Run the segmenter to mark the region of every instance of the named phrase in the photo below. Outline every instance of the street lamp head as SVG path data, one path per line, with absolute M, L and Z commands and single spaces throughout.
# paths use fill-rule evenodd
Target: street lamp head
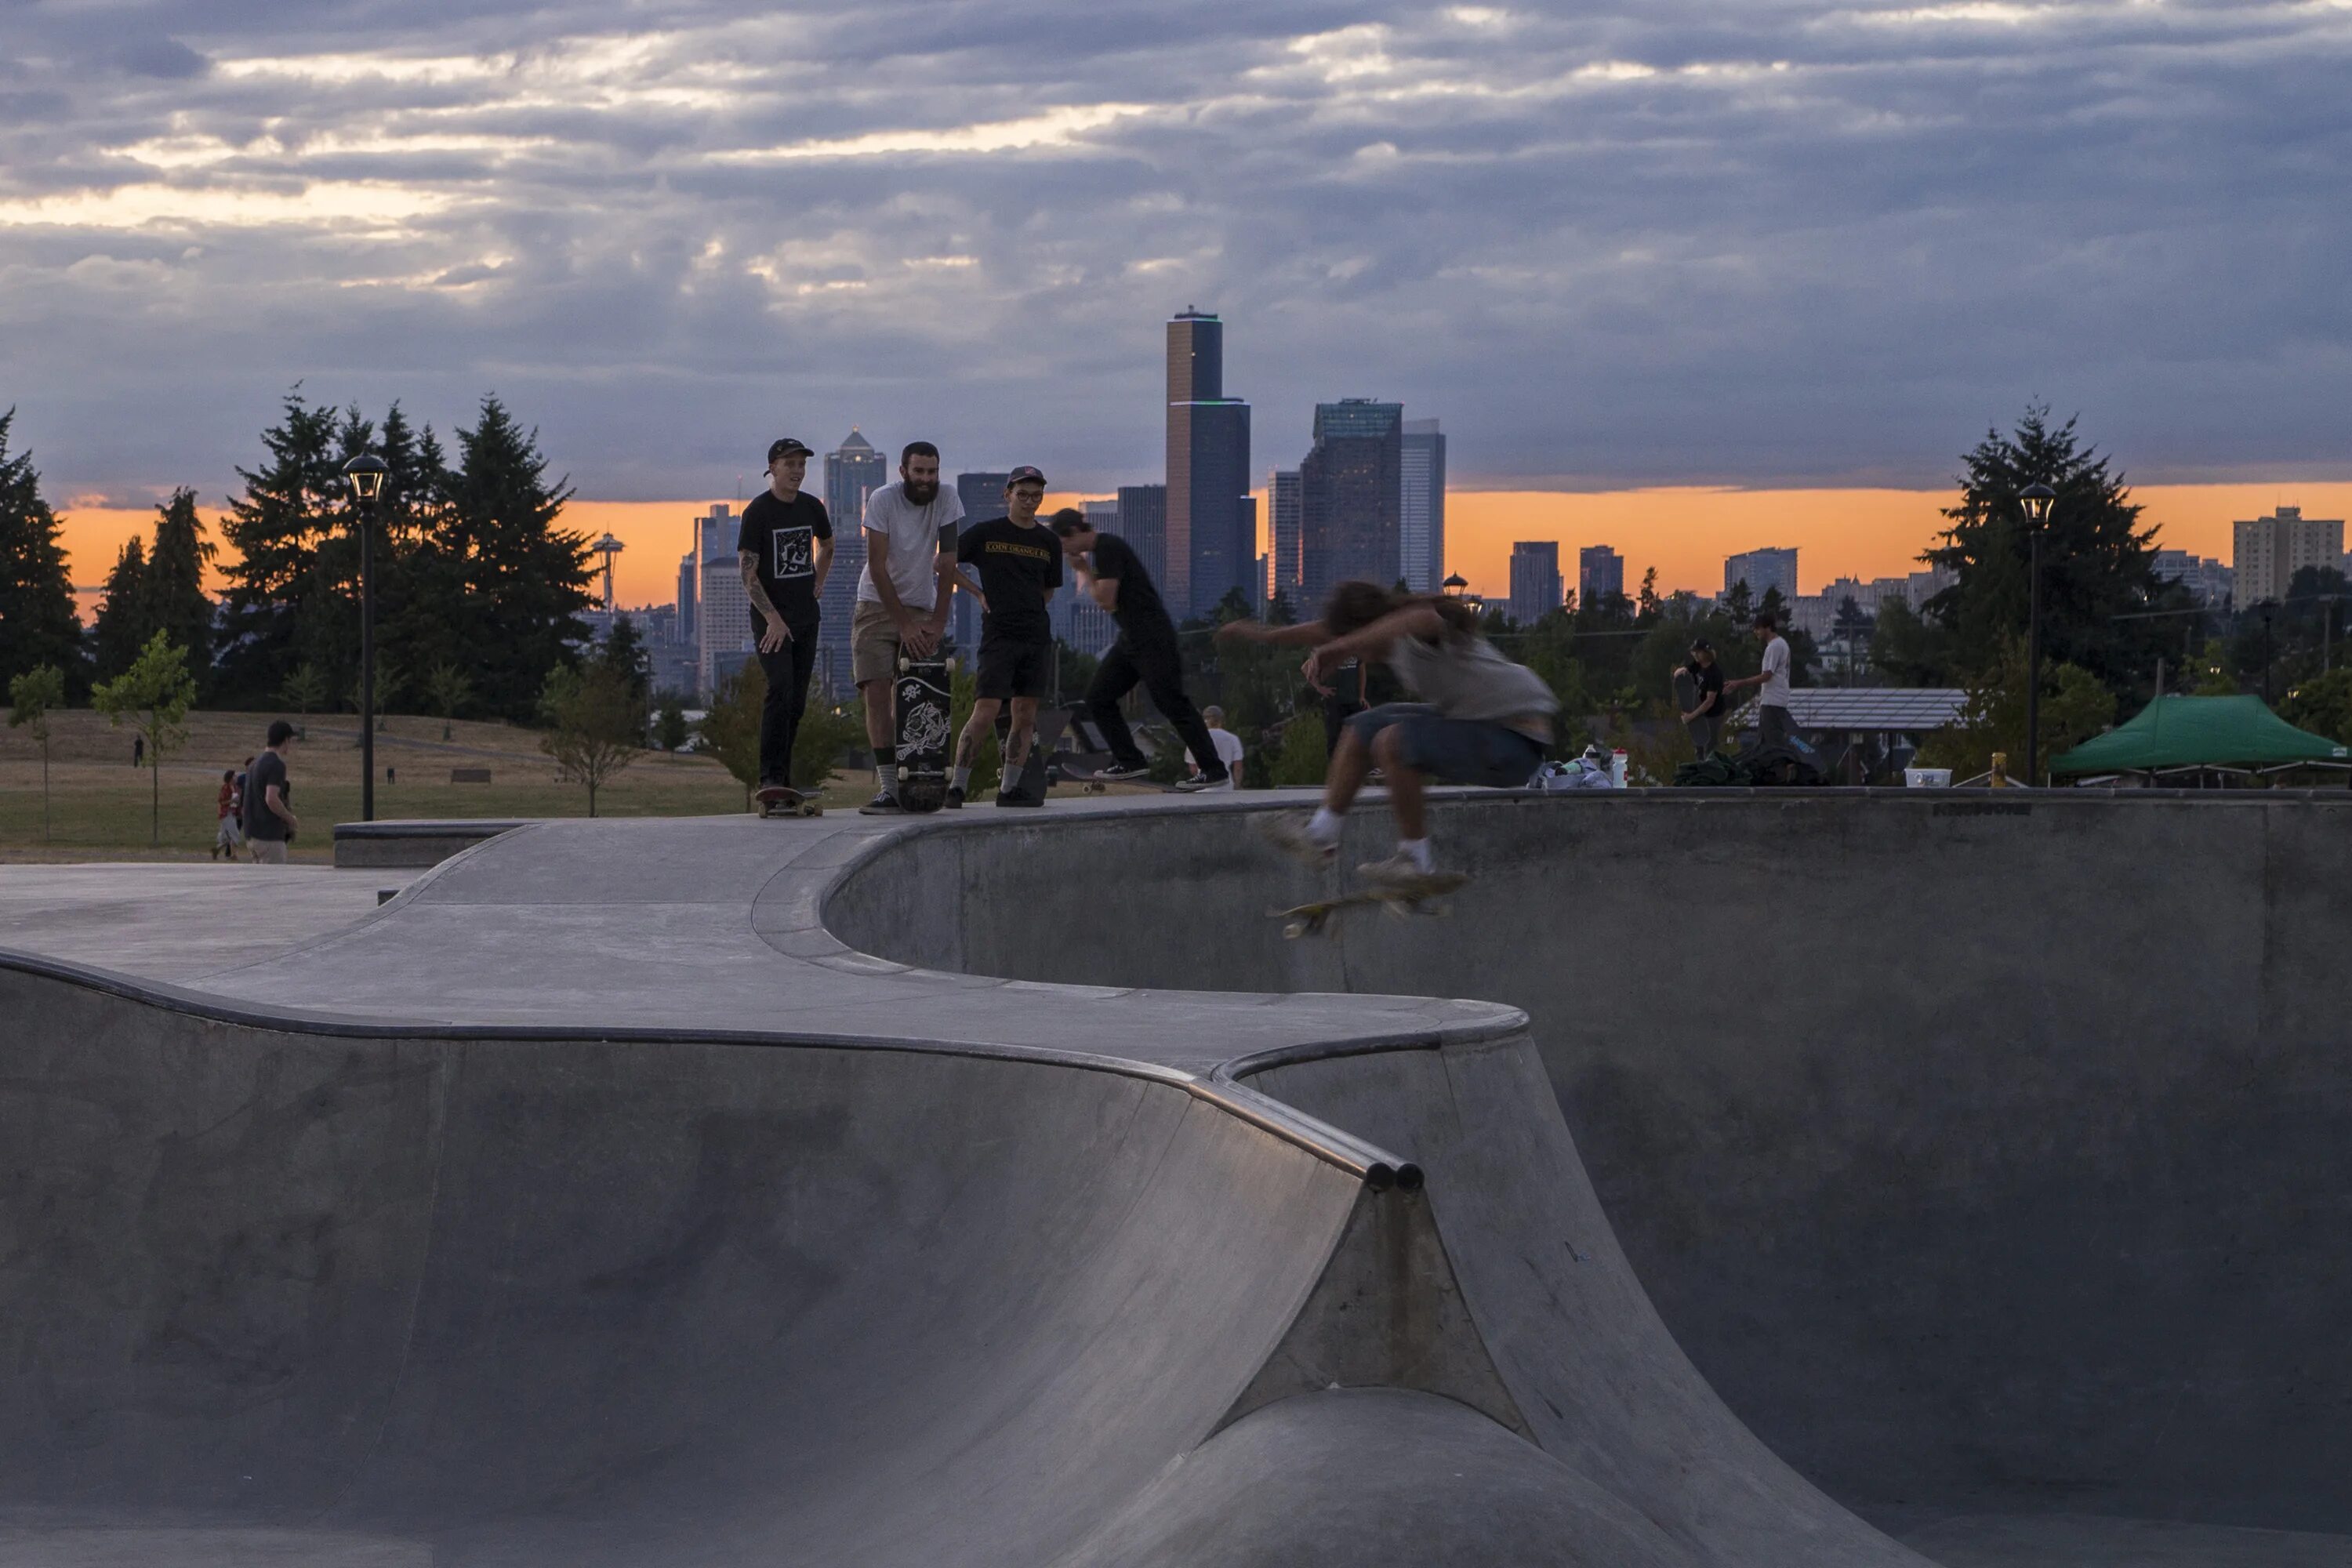
M 363 503 L 373 503 L 381 496 L 388 467 L 382 458 L 372 454 L 362 454 L 345 465 L 343 472 L 352 488 L 355 500 Z
M 1462 597 L 1469 585 L 1466 580 L 1457 574 L 1447 575 L 1443 584 L 1443 590 L 1448 596 Z
M 2055 492 L 2046 484 L 2037 483 L 2019 491 L 2018 500 L 2030 525 L 2038 530 L 2046 524 L 2056 499 Z

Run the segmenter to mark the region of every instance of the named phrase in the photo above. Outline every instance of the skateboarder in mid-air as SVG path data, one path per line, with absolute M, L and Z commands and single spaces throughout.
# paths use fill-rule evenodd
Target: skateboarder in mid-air
M 1078 510 L 1066 509 L 1055 514 L 1051 524 L 1080 590 L 1114 616 L 1119 635 L 1102 658 L 1085 701 L 1113 757 L 1112 764 L 1093 776 L 1103 783 L 1145 777 L 1150 769 L 1118 707 L 1121 699 L 1139 683 L 1190 751 L 1200 772 L 1179 789 L 1212 789 L 1227 783 L 1228 768 L 1205 723 L 1184 690 L 1176 628 L 1139 556 L 1119 536 L 1094 530 Z
M 1055 654 L 1046 604 L 1062 581 L 1063 555 L 1055 534 L 1036 520 L 1046 485 L 1041 470 L 1025 465 L 1012 471 L 1005 490 L 1007 513 L 962 530 L 957 544 L 957 561 L 976 570 L 984 613 L 976 679 L 977 700 L 960 739 L 946 805 L 962 805 L 978 749 L 993 728 L 1000 707 L 1011 705 L 1011 732 L 1003 761 L 998 806 L 1043 806 L 1044 801 L 1022 790 L 1019 781 L 1034 739 L 1038 701 L 1053 689 Z
M 1309 818 L 1278 818 L 1270 833 L 1282 847 L 1315 864 L 1328 863 L 1337 853 L 1343 820 L 1370 766 L 1382 768 L 1401 842 L 1392 858 L 1359 868 L 1367 881 L 1407 888 L 1425 884 L 1435 871 L 1425 826 L 1426 780 L 1502 787 L 1521 786 L 1534 774 L 1550 741 L 1557 700 L 1539 675 L 1507 658 L 1479 634 L 1475 611 L 1452 598 L 1396 594 L 1366 581 L 1339 584 L 1320 620 L 1283 628 L 1241 620 L 1218 628 L 1220 639 L 1310 646 L 1303 669 L 1310 685 L 1322 691 L 1330 674 L 1355 658 L 1383 662 L 1419 701 L 1384 704 L 1350 716 L 1331 762 L 1322 806 Z

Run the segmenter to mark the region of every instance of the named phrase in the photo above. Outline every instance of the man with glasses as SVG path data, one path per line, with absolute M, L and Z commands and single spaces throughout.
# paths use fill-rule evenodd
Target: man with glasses
M 1021 773 L 1033 743 L 1037 704 L 1054 687 L 1055 655 L 1047 606 L 1052 593 L 1061 585 L 1063 553 L 1058 538 L 1036 516 L 1046 489 L 1041 470 L 1025 465 L 1012 471 L 1005 490 L 1007 513 L 961 531 L 955 552 L 958 562 L 977 571 L 984 614 L 976 680 L 977 701 L 960 740 L 946 805 L 962 806 L 977 752 L 1005 703 L 1011 705 L 1011 729 L 1003 761 L 997 806 L 1037 807 L 1045 803 L 1020 788 Z

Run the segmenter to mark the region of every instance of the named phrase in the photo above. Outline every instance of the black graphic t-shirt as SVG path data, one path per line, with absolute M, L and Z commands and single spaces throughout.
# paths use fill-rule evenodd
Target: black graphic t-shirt
M 738 551 L 754 553 L 758 559 L 757 574 L 762 586 L 789 626 L 814 624 L 820 618 L 814 568 L 815 542 L 833 538 L 832 527 L 824 505 L 803 490 L 788 502 L 778 500 L 772 491 L 764 491 L 745 506 L 739 533 Z M 754 623 L 761 618 L 754 608 Z
M 1118 582 L 1112 615 L 1122 630 L 1134 636 L 1173 635 L 1173 626 L 1161 597 L 1140 558 L 1124 540 L 1114 534 L 1097 531 L 1091 551 L 1095 576 L 1106 581 Z
M 1052 637 L 1046 602 L 1064 579 L 1059 538 L 1042 523 L 1021 528 L 1002 515 L 965 530 L 959 538 L 956 555 L 961 563 L 975 567 L 988 605 L 982 637 L 1001 636 L 1045 643 Z
M 1694 677 L 1695 691 L 1692 707 L 1703 718 L 1721 718 L 1724 710 L 1721 700 L 1725 683 L 1722 667 L 1719 663 L 1702 667 L 1689 664 L 1685 667 Z M 1711 694 L 1716 700 L 1711 707 L 1706 700 Z

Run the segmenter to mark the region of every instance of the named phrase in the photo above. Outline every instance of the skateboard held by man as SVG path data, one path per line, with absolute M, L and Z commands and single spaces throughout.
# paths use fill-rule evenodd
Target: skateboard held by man
M 758 816 L 763 819 L 781 816 L 813 817 L 822 816 L 824 808 L 820 796 L 782 785 L 771 784 L 756 790 L 753 797 Z
M 898 801 L 909 813 L 929 813 L 940 809 L 947 797 L 950 741 L 951 691 L 950 667 L 944 655 L 919 658 L 901 651 L 895 688 L 895 748 L 898 769 Z
M 1379 906 L 1398 918 L 1412 914 L 1444 915 L 1447 909 L 1436 900 L 1459 890 L 1472 880 L 1465 873 L 1440 871 L 1370 884 L 1350 891 L 1290 908 L 1269 910 L 1269 917 L 1285 921 L 1284 935 L 1290 939 L 1323 934 L 1337 913 L 1348 908 Z

